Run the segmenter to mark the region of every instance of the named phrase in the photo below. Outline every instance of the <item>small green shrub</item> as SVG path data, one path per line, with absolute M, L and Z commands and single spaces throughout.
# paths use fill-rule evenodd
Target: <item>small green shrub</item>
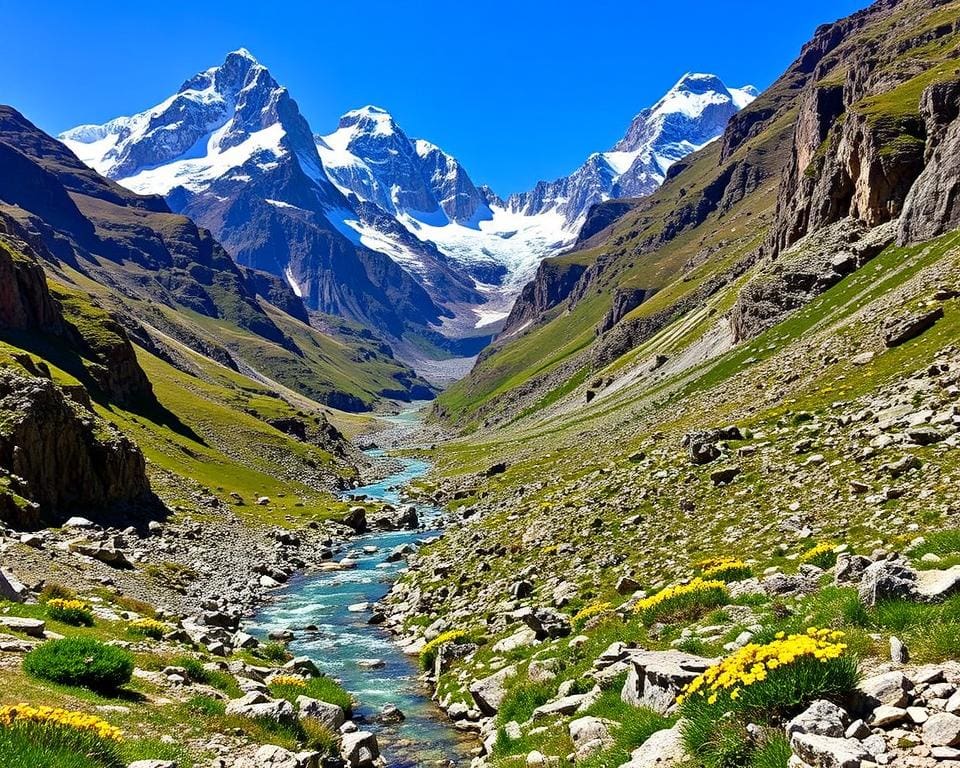
M 187 701 L 186 706 L 191 712 L 209 717 L 220 716 L 225 715 L 225 702 L 211 696 L 201 694 L 192 697 Z
M 787 768 L 792 752 L 788 739 L 781 732 L 770 733 L 753 754 L 750 759 L 749 768 Z
M 123 649 L 103 644 L 93 639 L 74 637 L 46 642 L 29 652 L 23 662 L 25 671 L 34 677 L 67 685 L 79 686 L 106 693 L 113 693 L 131 680 L 134 664 L 133 656 Z
M 303 733 L 303 742 L 307 748 L 328 756 L 338 756 L 340 740 L 338 735 L 313 718 L 303 718 L 300 722 Z
M 234 677 L 225 671 L 205 669 L 203 665 L 198 659 L 188 656 L 175 658 L 171 663 L 171 666 L 181 667 L 186 671 L 190 679 L 194 682 L 207 685 L 234 696 L 239 695 L 239 687 Z
M 256 656 L 272 662 L 285 662 L 291 659 L 292 657 L 285 645 L 279 642 L 270 642 L 261 645 L 253 652 Z

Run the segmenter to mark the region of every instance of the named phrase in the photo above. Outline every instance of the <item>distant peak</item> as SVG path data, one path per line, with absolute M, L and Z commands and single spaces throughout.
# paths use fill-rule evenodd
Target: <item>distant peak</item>
M 348 112 L 341 117 L 339 127 L 346 128 L 357 126 L 363 132 L 376 135 L 391 135 L 397 131 L 397 127 L 391 115 L 383 108 L 372 105 L 365 106 Z
M 249 50 L 243 47 L 237 49 L 228 53 L 226 59 L 228 60 L 232 57 L 242 58 L 259 65 L 258 61 Z
M 696 93 L 704 93 L 713 90 L 721 91 L 726 90 L 726 87 L 717 75 L 706 73 L 685 73 L 677 82 L 670 91 L 684 91 Z
M 759 91 L 755 86 L 751 85 L 745 85 L 736 90 L 738 90 L 755 98 L 759 95 Z

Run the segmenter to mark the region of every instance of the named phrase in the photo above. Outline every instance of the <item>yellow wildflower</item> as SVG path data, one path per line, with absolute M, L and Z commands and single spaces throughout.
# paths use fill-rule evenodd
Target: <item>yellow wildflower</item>
M 58 726 L 93 734 L 101 738 L 121 742 L 123 735 L 121 731 L 100 718 L 86 713 L 45 706 L 36 707 L 26 704 L 0 706 L 0 726 L 7 727 L 23 723 L 31 723 L 43 726 Z

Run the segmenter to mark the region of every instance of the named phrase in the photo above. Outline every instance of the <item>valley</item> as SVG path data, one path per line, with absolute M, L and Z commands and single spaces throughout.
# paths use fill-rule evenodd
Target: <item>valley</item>
M 0 106 L 0 766 L 12 768 L 467 768 L 949 768 L 960 765 L 960 131 L 960 1 L 879 0 L 843 19 L 823 22 L 767 88 L 730 87 L 714 74 L 689 73 L 633 119 L 622 138 L 563 177 L 502 198 L 431 141 L 409 135 L 384 107 L 361 106 L 318 131 L 283 84 L 244 47 L 147 110 L 51 135 L 12 106 Z

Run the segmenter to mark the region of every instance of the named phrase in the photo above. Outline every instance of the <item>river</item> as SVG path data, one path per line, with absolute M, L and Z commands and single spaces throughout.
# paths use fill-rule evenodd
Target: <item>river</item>
M 359 701 L 353 718 L 362 728 L 375 732 L 388 766 L 399 768 L 434 765 L 466 765 L 475 741 L 453 728 L 429 698 L 429 691 L 418 680 L 417 660 L 402 653 L 385 630 L 368 624 L 369 612 L 350 612 L 347 606 L 382 599 L 406 563 L 388 563 L 384 560 L 392 548 L 436 535 L 436 530 L 370 533 L 353 539 L 338 556 L 356 558 L 357 568 L 341 571 L 303 574 L 292 579 L 251 621 L 252 630 L 261 636 L 273 630 L 291 628 L 296 635 L 289 648 L 293 653 L 310 657 L 324 673 L 336 679 Z M 424 474 L 430 467 L 425 461 L 403 458 L 400 471 L 376 483 L 353 490 L 351 494 L 364 495 L 393 504 L 401 503 L 397 488 Z M 407 717 L 400 725 L 383 725 L 376 722 L 376 716 L 384 704 L 395 704 Z M 439 516 L 439 510 L 421 507 L 417 509 L 427 526 Z M 358 662 L 378 658 L 384 665 L 377 669 L 366 668 Z M 409 422 L 412 416 L 405 414 L 390 420 Z M 306 632 L 304 627 L 316 625 L 317 632 Z M 363 551 L 376 546 L 376 552 Z

